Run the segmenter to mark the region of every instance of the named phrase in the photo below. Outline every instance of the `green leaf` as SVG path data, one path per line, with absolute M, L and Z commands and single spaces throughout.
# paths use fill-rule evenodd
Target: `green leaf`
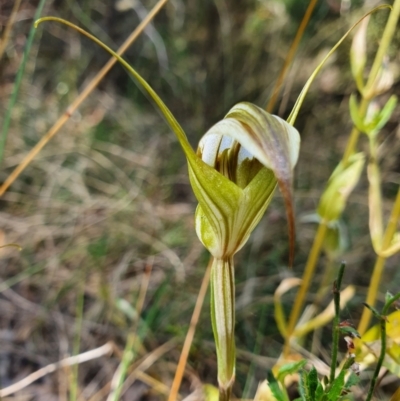
M 353 386 L 358 384 L 360 382 L 360 378 L 356 374 L 352 372 L 349 377 L 344 386 L 345 389 L 349 389 Z
M 315 384 L 314 377 L 312 376 L 310 381 L 310 376 L 308 372 L 305 370 L 300 371 L 299 390 L 301 397 L 302 401 L 315 401 L 313 397 L 313 395 L 315 392 L 315 387 L 314 389 Z
M 344 389 L 344 382 L 346 371 L 342 370 L 338 376 L 333 382 L 331 387 L 328 392 L 327 397 L 329 401 L 336 401 L 339 399 L 343 389 Z
M 369 125 L 369 129 L 371 133 L 371 135 L 376 135 L 386 124 L 389 120 L 397 104 L 397 97 L 393 94 L 388 100 L 387 102 L 380 112 L 374 117 L 372 121 Z
M 347 199 L 350 194 L 358 182 L 364 165 L 365 159 L 365 155 L 361 152 L 351 156 L 347 164 L 345 165 L 341 162 L 336 168 L 332 174 L 321 198 L 317 211 L 321 218 L 325 219 L 328 223 L 339 219 L 346 205 Z
M 287 401 L 287 398 L 285 394 L 281 388 L 279 383 L 275 378 L 272 372 L 270 370 L 267 375 L 268 385 L 273 395 L 276 399 L 278 401 Z
M 313 365 L 308 375 L 308 383 L 309 393 L 312 400 L 315 400 L 315 395 L 318 385 L 319 381 L 318 380 L 318 374 L 316 369 Z
M 356 99 L 356 95 L 352 93 L 349 99 L 349 103 L 350 115 L 354 125 L 360 132 L 368 133 L 368 129 L 364 123 L 364 119 L 360 116 L 359 111 L 359 106 Z
M 341 326 L 343 327 L 339 327 L 339 329 L 340 333 L 344 335 L 348 335 L 348 334 L 352 336 L 353 337 L 361 338 L 361 337 L 357 330 L 354 328 L 350 326 Z
M 286 376 L 289 375 L 293 374 L 297 372 L 306 365 L 307 361 L 305 360 L 300 360 L 300 361 L 288 363 L 280 367 L 278 371 L 277 378 L 278 381 L 283 382 Z
M 372 312 L 374 316 L 381 320 L 383 317 L 379 311 L 377 309 L 370 305 L 366 303 L 363 303 L 365 307 L 366 307 Z
M 309 382 L 308 372 L 306 370 L 302 370 L 300 373 L 299 382 L 299 390 L 301 397 L 302 401 L 314 401 L 311 397 L 310 393 Z
M 393 294 L 388 291 L 387 291 L 385 295 L 385 304 L 391 301 L 393 297 Z
M 324 389 L 321 383 L 321 382 L 318 381 L 317 388 L 315 394 L 315 401 L 322 401 L 322 400 L 324 396 Z

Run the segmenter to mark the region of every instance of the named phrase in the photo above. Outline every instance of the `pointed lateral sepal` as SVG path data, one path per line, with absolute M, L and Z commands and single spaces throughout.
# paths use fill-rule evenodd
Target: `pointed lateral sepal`
M 326 188 L 321 198 L 318 208 L 318 213 L 321 218 L 328 222 L 336 221 L 341 215 L 345 207 L 347 199 L 350 194 L 359 180 L 365 161 L 365 157 L 363 153 L 359 153 L 350 157 L 349 162 L 345 168 L 342 162 L 336 167 L 329 180 Z

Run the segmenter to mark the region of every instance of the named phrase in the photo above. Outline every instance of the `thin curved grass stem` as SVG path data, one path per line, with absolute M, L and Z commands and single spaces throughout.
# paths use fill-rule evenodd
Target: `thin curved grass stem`
M 308 257 L 302 279 L 302 283 L 297 293 L 289 319 L 287 330 L 287 335 L 285 340 L 284 355 L 288 356 L 290 349 L 290 340 L 304 304 L 305 298 L 307 292 L 315 270 L 325 237 L 327 229 L 327 224 L 323 221 L 319 224 L 313 244 Z
M 281 70 L 272 91 L 272 95 L 267 105 L 266 110 L 267 112 L 272 113 L 282 86 L 284 80 L 286 76 L 293 59 L 296 52 L 301 39 L 308 24 L 313 11 L 318 0 L 310 0 L 310 1 L 300 25 L 296 33 L 296 35 L 291 45 Z
M 375 263 L 366 299 L 366 303 L 371 306 L 374 306 L 376 299 L 382 275 L 386 259 L 386 257 L 378 256 Z M 383 250 L 389 246 L 396 231 L 398 222 L 400 217 L 400 188 L 399 188 L 389 221 L 383 239 L 382 246 Z M 364 308 L 359 324 L 358 331 L 361 335 L 364 334 L 368 327 L 372 316 L 372 312 L 368 308 Z
M 21 163 L 17 166 L 0 187 L 0 198 L 5 192 L 39 153 L 49 141 L 53 138 L 92 91 L 96 88 L 99 83 L 117 61 L 113 56 L 107 63 L 96 75 L 83 91 L 70 105 L 65 112 L 27 155 Z M 137 27 L 118 50 L 117 54 L 122 55 L 143 31 L 150 22 L 160 10 L 167 2 L 169 0 L 159 0 L 158 2 L 143 21 Z
M 191 345 L 192 344 L 197 325 L 209 284 L 210 278 L 211 267 L 213 263 L 213 259 L 211 257 L 205 273 L 203 279 L 192 316 L 190 323 L 189 329 L 186 336 L 174 378 L 169 395 L 168 401 L 174 401 L 178 398 L 178 393 L 183 377 L 189 353 Z

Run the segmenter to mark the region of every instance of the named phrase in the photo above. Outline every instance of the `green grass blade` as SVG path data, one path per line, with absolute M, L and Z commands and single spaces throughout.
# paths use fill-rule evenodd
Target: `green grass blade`
M 19 68 L 17 73 L 11 96 L 4 119 L 3 125 L 0 137 L 0 162 L 2 161 L 6 142 L 11 121 L 12 111 L 16 103 L 20 87 L 25 70 L 26 65 L 29 53 L 32 46 L 34 37 L 36 32 L 35 25 L 33 24 L 30 30 L 29 34 L 24 51 L 22 60 Z M 41 0 L 38 5 L 35 13 L 34 20 L 38 19 L 41 14 L 46 1 L 47 0 Z

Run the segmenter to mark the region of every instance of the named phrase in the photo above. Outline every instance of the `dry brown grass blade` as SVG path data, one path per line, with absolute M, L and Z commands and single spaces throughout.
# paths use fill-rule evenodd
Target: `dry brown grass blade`
M 1 39 L 0 40 L 0 60 L 1 60 L 7 45 L 11 31 L 11 29 L 13 25 L 20 6 L 22 0 L 16 0 L 15 2 L 9 18 Z
M 50 364 L 29 375 L 23 379 L 16 383 L 5 388 L 0 390 L 0 398 L 8 396 L 26 387 L 32 383 L 46 375 L 55 371 L 60 368 L 75 365 L 107 355 L 111 353 L 114 347 L 112 342 L 109 342 L 100 347 L 84 353 L 74 356 L 66 358 L 56 363 Z
M 83 91 L 69 106 L 65 112 L 42 138 L 8 177 L 0 188 L 0 198 L 4 193 L 12 184 L 30 163 L 40 152 L 43 148 L 56 134 L 86 98 L 96 87 L 103 78 L 114 65 L 118 61 L 113 57 L 98 73 L 87 86 Z M 159 0 L 158 2 L 146 17 L 132 33 L 118 50 L 117 54 L 121 56 L 143 31 L 168 0 Z
M 318 0 L 310 0 L 308 7 L 299 27 L 295 37 L 292 43 L 282 68 L 275 84 L 273 88 L 271 97 L 267 105 L 266 110 L 267 112 L 272 113 L 278 96 L 280 92 L 282 85 L 294 56 L 301 39 L 307 26 L 313 11 Z
M 190 349 L 194 336 L 199 317 L 208 287 L 210 278 L 210 275 L 213 258 L 211 257 L 205 273 L 203 279 L 200 290 L 198 295 L 188 331 L 186 336 L 174 378 L 169 396 L 167 401 L 174 401 L 177 399 L 179 388 L 181 384 L 185 369 Z

